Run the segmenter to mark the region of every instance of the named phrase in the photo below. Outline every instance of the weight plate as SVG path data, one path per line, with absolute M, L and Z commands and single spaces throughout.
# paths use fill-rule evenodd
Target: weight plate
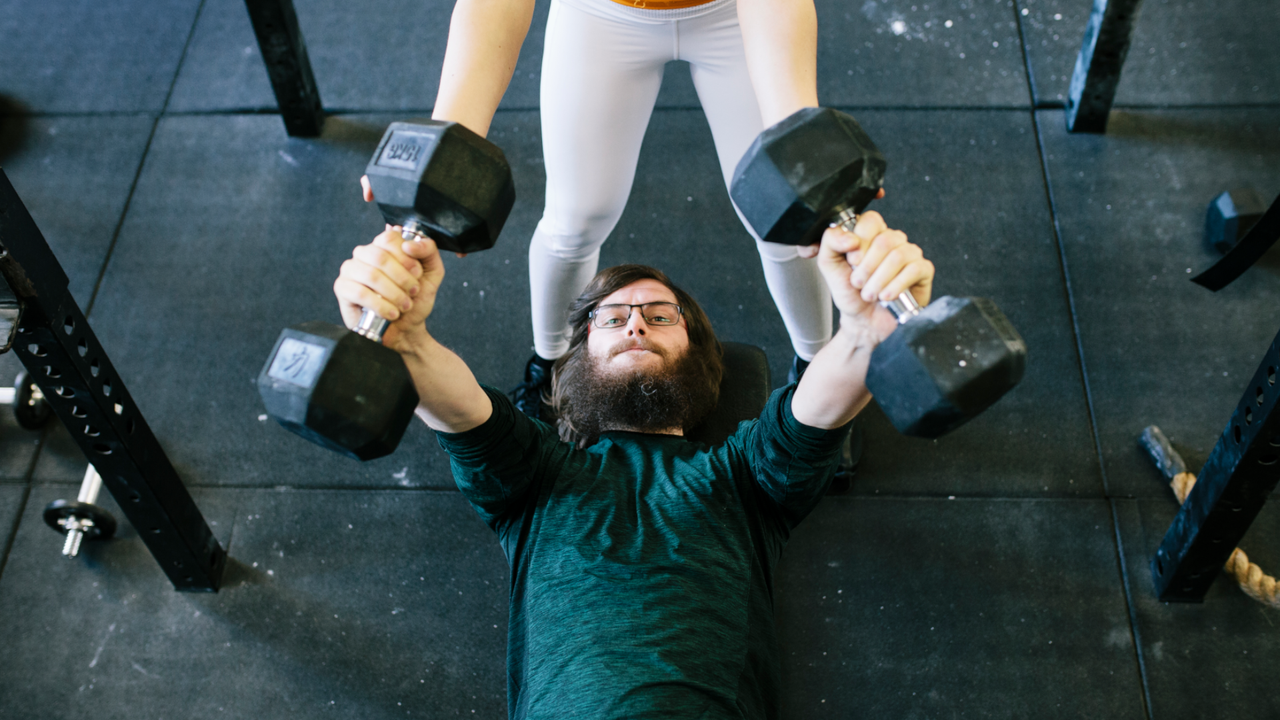
M 43 514 L 45 522 L 63 535 L 67 532 L 62 521 L 69 518 L 88 519 L 92 520 L 94 526 L 83 531 L 86 540 L 101 539 L 108 539 L 113 536 L 117 526 L 115 518 L 101 507 L 91 504 L 66 500 L 55 500 L 46 507 Z
M 35 391 L 37 387 L 27 371 L 23 369 L 14 380 L 15 397 L 13 406 L 15 417 L 20 427 L 29 430 L 38 430 L 51 418 L 52 409 L 42 396 L 37 397 Z

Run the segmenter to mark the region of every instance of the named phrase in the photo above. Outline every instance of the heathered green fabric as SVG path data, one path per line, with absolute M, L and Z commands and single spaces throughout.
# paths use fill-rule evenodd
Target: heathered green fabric
M 569 718 L 777 718 L 779 713 L 780 673 L 773 617 L 773 570 L 791 530 L 817 505 L 830 481 L 847 428 L 827 431 L 801 425 L 790 413 L 790 386 L 774 393 L 759 419 L 746 422 L 723 444 L 711 448 L 673 436 L 610 432 L 585 451 L 559 441 L 554 428 L 521 415 L 499 391 L 485 388 L 493 404 L 493 416 L 480 427 L 461 434 L 438 433 L 439 444 L 450 454 L 458 487 L 500 539 L 512 570 L 508 654 L 509 717 L 565 720 Z

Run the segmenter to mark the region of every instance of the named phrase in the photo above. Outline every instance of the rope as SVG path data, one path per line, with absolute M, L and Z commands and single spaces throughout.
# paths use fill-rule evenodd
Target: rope
M 1259 566 L 1250 562 L 1246 554 L 1238 546 L 1224 565 L 1224 570 L 1234 576 L 1244 592 L 1251 597 L 1271 607 L 1280 609 L 1280 589 L 1275 578 L 1265 574 Z M 1173 477 L 1169 484 L 1180 504 L 1184 502 L 1196 481 L 1196 476 L 1188 472 L 1180 472 Z

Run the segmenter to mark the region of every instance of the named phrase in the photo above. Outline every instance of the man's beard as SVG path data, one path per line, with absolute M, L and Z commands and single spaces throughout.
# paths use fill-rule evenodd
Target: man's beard
M 655 369 L 630 369 L 615 371 L 605 368 L 599 359 L 589 354 L 584 358 L 586 366 L 579 381 L 564 389 L 573 429 L 582 436 L 593 440 L 604 430 L 626 430 L 645 433 L 657 433 L 676 429 L 686 432 L 713 409 L 719 391 L 710 381 L 706 364 L 698 353 L 686 351 L 674 360 L 656 348 L 652 348 L 664 358 L 663 366 Z

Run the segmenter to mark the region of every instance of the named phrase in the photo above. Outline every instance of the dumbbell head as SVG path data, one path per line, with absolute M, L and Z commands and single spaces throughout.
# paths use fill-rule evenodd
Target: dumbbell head
M 501 149 L 459 124 L 450 122 L 422 121 L 413 123 L 397 122 L 389 126 L 365 171 L 376 202 L 387 223 L 411 229 L 418 228 L 437 242 L 442 250 L 465 253 L 492 248 L 514 204 L 515 194 L 511 170 Z
M 44 398 L 42 393 L 26 370 L 19 372 L 14 382 L 14 396 L 13 409 L 16 420 L 21 427 L 28 430 L 36 430 L 42 427 L 52 416 L 52 409 Z
M 886 160 L 856 121 L 848 115 L 828 108 L 804 108 L 764 131 L 751 146 L 738 164 L 731 183 L 731 195 L 738 208 L 761 239 L 771 242 L 794 245 L 811 245 L 819 242 L 823 232 L 836 215 L 845 210 L 861 212 L 882 188 Z
M 1210 203 L 1207 211 L 1205 233 L 1206 243 L 1219 252 L 1226 253 L 1260 220 L 1267 210 L 1267 206 L 1257 191 L 1251 188 L 1241 188 L 1222 193 Z
M 397 447 L 419 401 L 412 379 L 400 355 L 386 346 L 338 326 L 321 322 L 307 322 L 283 331 L 258 378 L 258 389 L 269 414 L 287 429 L 329 449 L 362 461 L 388 455 Z
M 935 439 L 972 419 L 1017 385 L 1024 373 L 1027 347 L 1012 325 L 992 301 L 982 298 L 956 298 L 947 296 L 939 298 L 901 326 L 873 351 L 866 383 L 884 413 L 902 434 Z

